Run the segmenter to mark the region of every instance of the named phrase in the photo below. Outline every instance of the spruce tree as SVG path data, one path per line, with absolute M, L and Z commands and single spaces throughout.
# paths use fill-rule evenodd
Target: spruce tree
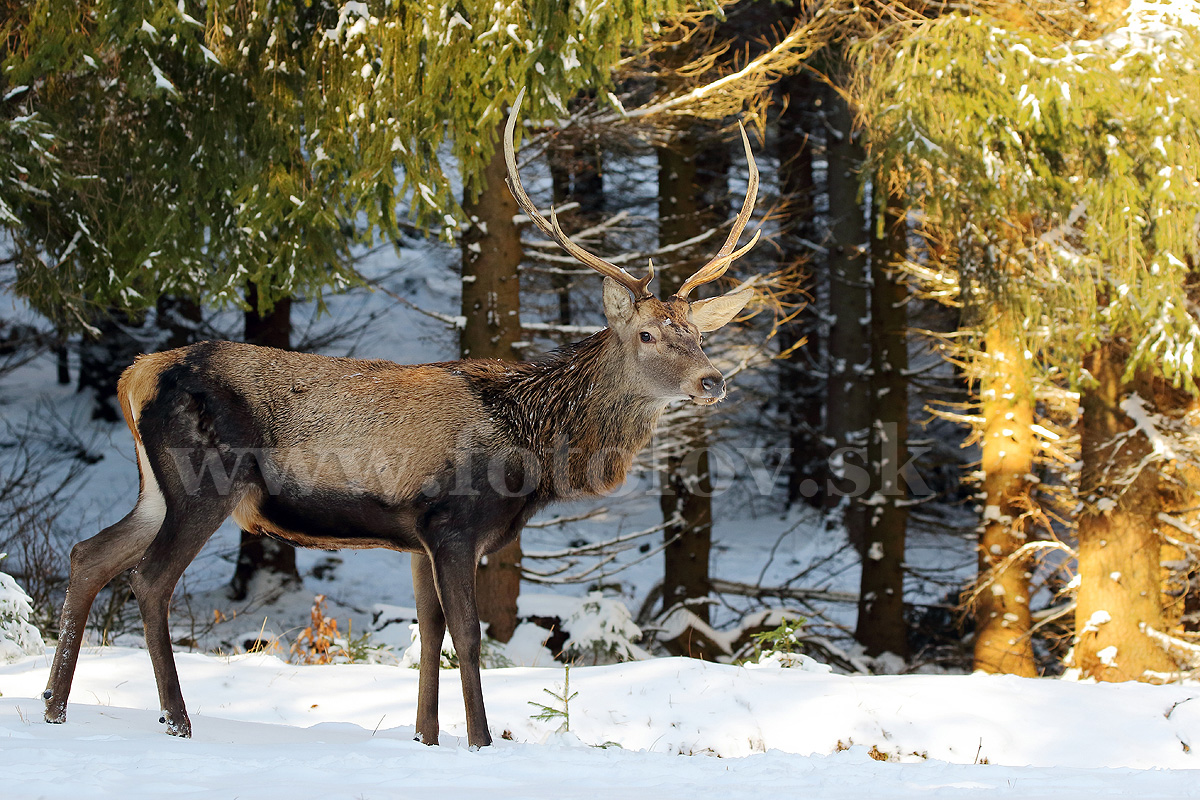
M 1161 634 L 1159 521 L 1174 505 L 1181 472 L 1197 455 L 1165 432 L 1173 410 L 1162 402 L 1167 389 L 1196 394 L 1195 356 L 1200 330 L 1192 295 L 1198 246 L 1194 210 L 1200 203 L 1200 88 L 1194 78 L 1197 31 L 1169 12 L 1128 17 L 1106 35 L 1067 42 L 993 18 L 952 16 L 916 25 L 864 47 L 864 109 L 869 109 L 879 159 L 907 172 L 912 200 L 959 245 L 960 275 L 967 301 L 1011 321 L 1003 349 L 1082 393 L 1083 470 L 1079 480 L 1077 634 L 1074 661 L 1084 674 L 1104 680 L 1155 677 L 1173 663 L 1152 636 Z
M 347 258 L 353 243 L 396 234 L 398 207 L 425 229 L 450 237 L 462 216 L 443 158 L 448 154 L 467 189 L 477 192 L 496 145 L 494 132 L 517 89 L 529 86 L 528 109 L 534 118 L 556 117 L 581 87 L 603 86 L 624 45 L 637 43 L 652 20 L 683 8 L 673 0 L 574 3 L 567 12 L 542 2 L 395 5 L 389 2 L 227 2 L 148 4 L 101 0 L 34 0 L 6 25 L 0 134 L 10 146 L 0 158 L 0 219 L 17 242 L 17 290 L 48 316 L 77 327 L 86 324 L 86 308 L 148 308 L 164 292 L 212 303 L 243 305 L 246 283 L 255 282 L 262 312 L 282 297 L 314 298 L 358 280 Z

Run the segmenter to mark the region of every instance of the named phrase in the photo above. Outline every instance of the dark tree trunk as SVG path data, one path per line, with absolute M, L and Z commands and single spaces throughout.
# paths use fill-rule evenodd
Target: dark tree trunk
M 521 339 L 520 315 L 519 268 L 522 252 L 518 229 L 513 220 L 518 208 L 505 183 L 506 168 L 500 143 L 503 129 L 497 129 L 495 152 L 483 175 L 484 187 L 477 195 L 465 190 L 463 208 L 469 222 L 462 236 L 462 313 L 466 321 L 460 340 L 461 357 L 515 360 L 518 355 L 513 345 Z M 478 570 L 476 584 L 480 616 L 491 638 L 504 642 L 511 638 L 516 626 L 520 576 L 521 545 L 519 539 L 485 557 Z
M 826 435 L 834 449 L 829 464 L 837 490 L 831 493 L 826 507 L 840 506 L 850 541 L 862 552 L 866 536 L 866 508 L 853 500 L 867 488 L 853 477 L 863 468 L 867 431 L 870 421 L 869 382 L 866 375 L 870 360 L 868 242 L 863 203 L 862 179 L 865 151 L 854 130 L 851 108 L 832 87 L 824 93 L 830 130 L 828 148 L 828 193 L 831 224 L 829 250 L 829 292 L 828 375 L 826 389 Z
M 664 611 L 682 604 L 704 621 L 709 622 L 707 599 L 712 591 L 709 564 L 712 541 L 712 482 L 709 467 L 707 429 L 709 412 L 701 412 L 682 425 L 683 444 L 678 454 L 670 456 L 661 478 L 661 506 L 665 521 L 679 519 L 665 529 L 663 600 Z M 658 150 L 659 178 L 659 246 L 681 242 L 699 235 L 722 220 L 728 203 L 728 151 L 719 143 L 704 146 L 703 129 L 694 128 Z M 702 263 L 708 253 L 687 254 L 688 258 L 659 273 L 662 295 L 669 296 Z M 691 648 L 686 654 L 704 657 L 709 653 Z
M 231 599 L 239 601 L 247 599 L 254 578 L 263 572 L 276 575 L 280 586 L 299 586 L 301 581 L 296 562 L 296 552 L 293 546 L 269 537 L 254 534 L 241 530 L 238 559 L 228 592 Z M 248 309 L 244 315 L 244 340 L 249 343 L 284 349 L 290 349 L 291 323 L 291 298 L 280 299 L 269 312 L 259 312 L 257 287 L 251 282 L 247 292 Z
M 199 341 L 199 332 L 202 319 L 202 310 L 200 304 L 192 298 L 172 295 L 163 295 L 158 298 L 156 305 L 158 328 L 168 334 L 162 349 L 172 349 Z
M 60 329 L 57 333 L 54 349 L 56 364 L 56 375 L 57 383 L 63 386 L 70 385 L 71 381 L 69 363 L 69 352 L 68 339 L 66 333 Z
M 550 167 L 553 189 L 553 202 L 558 208 L 570 203 L 578 203 L 578 211 L 562 220 L 564 230 L 570 234 L 596 223 L 604 204 L 604 189 L 601 171 L 601 151 L 597 142 L 590 141 L 566 143 L 554 149 L 550 155 Z M 572 318 L 570 303 L 570 275 L 554 274 L 551 280 L 558 297 L 558 323 L 570 326 Z
M 815 103 L 818 93 L 808 73 L 800 72 L 781 79 L 780 88 L 787 100 L 779 119 L 777 143 L 779 156 L 781 192 L 787 215 L 779 238 L 781 267 L 797 271 L 809 270 L 800 293 L 788 302 L 804 304 L 804 308 L 791 320 L 779 328 L 780 351 L 787 355 L 779 361 L 780 403 L 787 425 L 787 446 L 790 450 L 787 491 L 788 506 L 801 501 L 823 508 L 828 477 L 828 449 L 822 440 L 825 385 L 823 378 L 822 346 L 816 268 L 823 267 L 822 259 L 812 259 L 815 234 L 815 184 L 813 172 Z
M 80 362 L 77 387 L 79 391 L 92 390 L 94 401 L 91 418 L 111 422 L 121 421 L 122 417 L 116 397 L 117 383 L 121 374 L 143 350 L 142 342 L 132 334 L 131 329 L 140 325 L 142 320 L 135 320 L 124 312 L 113 310 L 94 322 L 98 335 L 83 334 L 80 345 Z M 59 378 L 66 377 L 65 360 L 60 357 Z
M 907 520 L 907 488 L 901 470 L 908 461 L 907 315 L 906 310 L 907 288 L 893 267 L 905 259 L 907 252 L 907 232 L 902 197 L 886 192 L 877 180 L 879 224 L 873 231 L 871 266 L 871 318 L 872 354 L 869 398 L 874 410 L 868 452 L 874 492 L 865 507 L 866 545 L 863 561 L 856 638 L 873 657 L 887 651 L 906 658 L 908 654 L 906 621 L 904 617 L 904 564 Z

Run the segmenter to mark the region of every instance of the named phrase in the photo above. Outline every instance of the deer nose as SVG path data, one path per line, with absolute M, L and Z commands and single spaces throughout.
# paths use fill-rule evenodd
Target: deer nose
M 701 379 L 700 384 L 707 396 L 712 397 L 720 397 L 724 395 L 725 391 L 723 378 L 719 374 L 711 376 L 707 376 Z

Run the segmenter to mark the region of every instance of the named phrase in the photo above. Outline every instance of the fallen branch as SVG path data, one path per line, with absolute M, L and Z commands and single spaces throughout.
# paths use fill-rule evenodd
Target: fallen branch
M 750 597 L 758 599 L 771 598 L 798 600 L 821 600 L 831 602 L 852 603 L 857 604 L 859 600 L 859 593 L 832 590 L 785 587 L 766 587 L 759 585 L 713 578 L 711 585 L 713 592 Z

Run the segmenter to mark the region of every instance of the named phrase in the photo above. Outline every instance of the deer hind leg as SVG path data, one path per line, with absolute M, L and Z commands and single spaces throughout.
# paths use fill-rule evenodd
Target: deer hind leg
M 475 588 L 477 559 L 474 550 L 464 542 L 457 543 L 439 548 L 433 552 L 433 569 L 439 598 L 459 661 L 467 723 L 469 746 L 476 748 L 490 745 L 493 741 L 488 728 L 481 686 L 480 667 L 481 635 Z M 425 641 L 422 637 L 422 679 L 424 675 Z
M 168 733 L 185 738 L 191 737 L 191 727 L 181 689 L 169 631 L 169 615 L 170 601 L 177 583 L 185 570 L 237 504 L 239 497 L 195 498 L 169 509 L 161 531 L 148 548 L 129 578 L 142 615 L 147 649 L 153 665 L 162 713 L 160 721 L 166 723 Z
M 151 478 L 147 482 L 136 506 L 125 518 L 91 538 L 79 543 L 72 549 L 68 588 L 60 618 L 59 637 L 46 690 L 43 695 L 45 702 L 44 720 L 53 723 L 65 722 L 67 702 L 89 613 L 96 596 L 113 578 L 136 564 L 159 531 L 164 517 L 165 504 L 161 493 Z
M 446 622 L 435 584 L 431 560 L 426 554 L 413 553 L 411 565 L 421 647 L 419 687 L 416 726 L 416 740 L 428 745 L 437 745 L 439 738 L 438 706 L 439 694 L 441 648 L 446 628 Z

